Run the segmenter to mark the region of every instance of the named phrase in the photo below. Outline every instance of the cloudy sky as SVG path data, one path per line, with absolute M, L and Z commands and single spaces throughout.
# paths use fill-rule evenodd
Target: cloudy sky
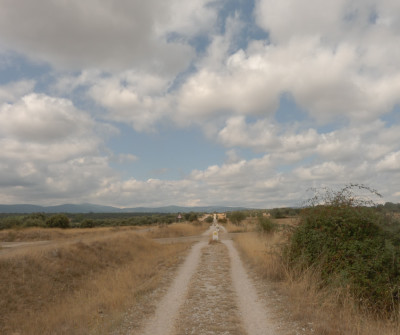
M 172 205 L 242 205 L 263 208 L 301 205 L 310 187 L 334 187 L 351 183 L 363 183 L 382 192 L 383 201 L 400 202 L 400 2 L 396 0 L 145 0 L 68 0 L 0 0 L 0 203 L 28 203 L 45 205 L 88 202 L 122 207 Z

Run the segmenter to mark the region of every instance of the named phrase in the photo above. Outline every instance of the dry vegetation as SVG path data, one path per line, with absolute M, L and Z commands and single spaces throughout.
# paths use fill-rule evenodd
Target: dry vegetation
M 198 222 L 194 223 L 180 223 L 169 225 L 160 225 L 146 233 L 146 237 L 153 238 L 167 238 L 187 236 L 193 236 L 198 235 L 202 233 L 208 229 L 209 224 L 202 222 L 203 223 Z
M 257 223 L 256 219 L 252 218 L 248 218 L 244 220 L 239 224 L 233 224 L 230 220 L 225 224 L 223 224 L 226 229 L 228 233 L 253 232 L 252 231 L 257 231 Z
M 132 306 L 140 295 L 155 288 L 167 269 L 176 266 L 180 260 L 180 256 L 188 250 L 188 244 L 175 244 L 161 245 L 138 235 L 128 229 L 98 239 L 93 238 L 67 244 L 54 243 L 46 247 L 27 249 L 11 256 L 5 255 L 0 256 L 0 334 L 96 334 L 109 333 L 110 327 L 118 323 L 124 310 Z
M 321 290 L 319 271 L 311 269 L 301 274 L 287 268 L 279 252 L 281 244 L 286 242 L 287 234 L 281 231 L 271 234 L 241 234 L 236 237 L 236 242 L 243 256 L 267 279 L 274 282 L 279 291 L 288 298 L 291 313 L 296 319 L 305 323 L 312 323 L 315 334 L 328 335 L 374 335 L 378 334 L 387 335 L 400 334 L 400 324 L 393 319 L 399 318 L 394 315 L 388 316 L 384 321 L 375 315 L 360 310 L 347 292 L 342 292 L 327 289 Z M 284 222 L 279 219 L 274 222 Z
M 123 231 L 135 231 L 146 227 L 128 226 L 126 227 L 108 227 L 73 229 L 49 228 L 40 228 L 36 227 L 32 228 L 20 228 L 0 230 L 0 241 L 4 242 L 38 241 L 51 240 L 60 240 L 90 236 L 94 236 L 107 235 L 111 233 Z

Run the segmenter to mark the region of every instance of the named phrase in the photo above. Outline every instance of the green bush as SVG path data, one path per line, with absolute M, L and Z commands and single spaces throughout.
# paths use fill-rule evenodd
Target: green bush
M 64 214 L 55 214 L 57 215 L 53 215 L 46 220 L 46 224 L 48 227 L 55 228 L 68 228 L 69 226 L 69 218 Z
M 8 229 L 12 228 L 21 227 L 23 224 L 23 217 L 17 216 L 11 216 L 3 218 L 2 218 L 0 222 L 0 229 Z
M 283 209 L 277 208 L 273 208 L 275 209 L 270 210 L 271 217 L 278 219 L 281 218 L 285 218 L 285 215 Z
M 198 219 L 198 214 L 193 212 L 189 212 L 191 213 L 185 213 L 183 216 L 185 220 L 190 222 L 197 221 Z
M 208 216 L 207 217 L 205 220 L 206 223 L 213 223 L 213 216 L 210 215 Z
M 85 219 L 80 223 L 80 227 L 83 228 L 92 228 L 96 226 L 94 225 L 96 225 L 94 220 L 90 219 Z
M 218 223 L 225 224 L 227 223 L 227 218 L 218 218 Z
M 246 214 L 244 212 L 240 211 L 235 211 L 230 213 L 229 213 L 228 217 L 233 224 L 238 225 L 246 218 Z
M 400 286 L 399 259 L 399 248 L 393 245 L 383 229 L 379 224 L 381 218 L 375 208 L 365 206 L 350 192 L 351 188 L 347 187 L 336 193 L 332 193 L 324 199 L 322 204 L 313 205 L 303 210 L 301 214 L 301 223 L 292 236 L 288 251 L 289 261 L 292 266 L 315 267 L 320 269 L 323 282 L 330 285 L 335 285 L 349 288 L 354 297 L 361 301 L 368 307 L 378 310 L 390 310 L 395 304 Z
M 270 220 L 269 218 L 265 217 L 258 217 L 258 226 L 261 232 L 267 233 L 271 233 L 275 231 L 277 229 L 277 225 Z

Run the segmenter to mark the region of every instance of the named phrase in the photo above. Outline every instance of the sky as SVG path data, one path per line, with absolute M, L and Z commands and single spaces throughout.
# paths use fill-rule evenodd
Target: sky
M 218 205 L 270 208 L 303 205 L 310 188 L 339 188 L 350 183 L 365 184 L 383 195 L 381 201 L 400 202 L 400 2 L 396 0 L 145 0 L 58 0 L 0 0 L 0 204 L 24 203 L 46 205 L 69 203 L 92 203 L 122 207 L 178 205 L 185 206 Z

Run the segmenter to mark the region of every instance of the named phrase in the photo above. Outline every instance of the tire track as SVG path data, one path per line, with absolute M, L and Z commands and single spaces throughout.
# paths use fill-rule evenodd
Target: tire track
M 190 281 L 198 266 L 201 254 L 201 249 L 207 245 L 206 242 L 199 242 L 193 246 L 191 252 L 190 252 L 167 293 L 158 305 L 157 309 L 154 316 L 146 325 L 142 334 L 145 335 L 162 335 L 171 334 L 173 327 L 174 321 L 180 307 L 183 303 L 186 296 Z
M 225 240 L 221 242 L 208 244 L 204 241 L 199 242 L 194 245 L 168 291 L 158 305 L 154 316 L 147 321 L 141 335 L 231 335 L 278 335 L 277 329 L 269 316 L 269 312 L 266 308 L 264 302 L 259 297 L 256 290 L 243 265 L 238 253 L 231 240 Z M 209 235 L 215 227 L 206 232 Z
M 201 334 L 214 335 L 244 335 L 246 334 L 242 326 L 237 305 L 237 297 L 232 284 L 230 273 L 230 261 L 227 247 L 221 243 L 214 243 L 204 249 L 199 266 L 191 281 L 187 297 L 181 309 L 176 324 L 175 335 L 186 335 L 190 334 L 195 335 Z
M 253 335 L 272 335 L 276 334 L 275 328 L 269 317 L 269 313 L 265 308 L 263 303 L 259 298 L 256 289 L 249 278 L 240 258 L 238 253 L 231 240 L 223 242 L 228 248 L 231 259 L 231 272 L 233 284 L 238 297 L 239 307 L 244 325 L 245 328 L 248 334 Z

